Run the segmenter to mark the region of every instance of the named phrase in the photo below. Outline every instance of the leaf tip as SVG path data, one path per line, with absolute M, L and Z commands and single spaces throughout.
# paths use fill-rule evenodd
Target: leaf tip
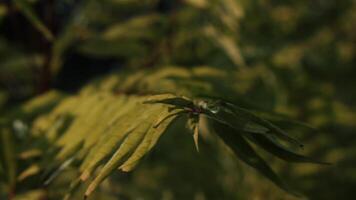
M 96 188 L 97 184 L 95 184 L 91 183 L 85 192 L 84 197 L 84 199 L 87 199 Z
M 200 152 L 199 147 L 199 129 L 197 124 L 194 129 L 193 140 L 194 138 L 195 147 L 198 153 Z
M 85 171 L 81 174 L 80 179 L 83 183 L 85 181 L 89 178 L 90 174 L 89 171 Z

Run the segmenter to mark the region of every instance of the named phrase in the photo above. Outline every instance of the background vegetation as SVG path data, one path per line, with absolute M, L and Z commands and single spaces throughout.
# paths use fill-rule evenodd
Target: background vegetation
M 196 200 L 213 199 L 353 199 L 353 191 L 356 185 L 355 157 L 356 86 L 356 3 L 352 0 L 335 1 L 331 0 L 300 1 L 260 0 L 10 0 L 0 1 L 0 199 L 61 199 L 67 194 L 71 193 L 70 199 L 82 199 L 89 183 L 78 184 L 78 169 L 90 151 L 95 152 L 96 137 L 88 138 L 86 133 L 94 129 L 98 131 L 113 119 L 112 115 L 99 112 L 118 110 L 131 119 L 130 123 L 139 122 L 140 113 L 147 109 L 164 105 L 149 105 L 134 107 L 126 114 L 120 107 L 129 107 L 129 102 L 150 100 L 151 95 L 166 93 L 187 97 L 196 103 L 201 98 L 217 99 L 230 102 L 276 124 L 304 144 L 303 151 L 291 146 L 291 149 L 319 160 L 331 162 L 331 166 L 286 163 L 263 151 L 258 151 L 290 186 L 305 196 L 297 197 L 280 189 L 232 154 L 223 142 L 214 134 L 209 134 L 211 128 L 207 122 L 200 122 L 199 154 L 195 149 L 191 131 L 184 124 L 184 120 L 178 120 L 167 130 L 154 148 L 131 173 L 115 170 L 89 198 L 94 199 L 192 199 Z M 262 131 L 258 125 L 251 131 Z M 208 107 L 209 112 L 214 113 L 214 107 Z M 249 118 L 241 115 L 239 120 Z M 106 147 L 113 153 L 116 149 Z

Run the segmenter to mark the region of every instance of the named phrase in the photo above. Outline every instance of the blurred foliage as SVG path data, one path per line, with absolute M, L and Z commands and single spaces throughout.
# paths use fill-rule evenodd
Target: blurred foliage
M 0 159 L 0 199 L 60 199 L 70 190 L 73 199 L 80 199 L 88 186 L 88 182 L 78 185 L 78 169 L 89 148 L 85 144 L 90 138 L 86 131 L 103 128 L 107 125 L 106 119 L 100 116 L 94 124 L 97 112 L 116 111 L 113 107 L 125 98 L 144 99 L 156 94 L 169 93 L 179 97 L 183 95 L 194 102 L 204 99 L 231 103 L 247 109 L 254 116 L 259 116 L 288 131 L 290 135 L 305 144 L 302 154 L 334 163 L 330 166 L 287 164 L 262 151 L 257 150 L 288 183 L 310 199 L 353 199 L 353 191 L 356 185 L 355 156 L 356 94 L 354 88 L 355 83 L 356 3 L 352 0 L 337 1 L 327 0 L 305 1 L 256 0 L 252 1 L 242 0 L 64 0 L 8 0 L 0 2 Z M 231 134 L 211 134 L 212 126 L 202 117 L 199 135 L 199 154 L 195 152 L 190 127 L 186 127 L 183 118 L 172 124 L 157 144 L 134 171 L 129 173 L 114 172 L 88 199 L 195 199 L 297 199 L 274 186 L 241 162 L 228 154 L 227 144 L 231 141 L 239 141 L 240 145 L 232 144 L 231 149 L 245 145 Z M 140 114 L 155 105 L 147 104 L 142 112 L 131 116 L 139 122 Z M 91 104 L 84 104 L 100 94 L 106 97 Z M 69 101 L 77 102 L 72 107 L 62 108 Z M 233 126 L 240 127 L 238 121 L 249 118 L 243 115 Z M 76 116 L 81 107 L 85 108 L 80 117 Z M 78 153 L 78 158 L 71 159 L 73 151 Z M 49 185 L 43 186 L 47 179 L 52 181 Z M 230 126 L 221 129 L 229 133 Z M 110 149 L 110 156 L 117 149 Z M 294 152 L 299 149 L 290 147 Z

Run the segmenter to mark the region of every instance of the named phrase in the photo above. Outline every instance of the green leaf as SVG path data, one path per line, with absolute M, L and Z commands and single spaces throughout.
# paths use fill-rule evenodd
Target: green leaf
M 168 118 L 157 127 L 150 128 L 150 129 L 143 140 L 132 155 L 127 159 L 124 164 L 122 164 L 119 168 L 127 172 L 132 170 L 137 164 L 139 160 L 153 148 L 156 144 L 158 140 L 168 127 L 178 115 L 170 115 L 166 110 L 159 114 L 163 116 L 168 114 L 171 116 Z
M 19 174 L 17 178 L 17 181 L 20 182 L 31 176 L 38 174 L 40 171 L 40 166 L 36 165 L 38 164 L 34 164 L 30 166 Z
M 125 23 L 114 24 L 104 31 L 102 35 L 103 38 L 109 41 L 116 39 L 140 38 L 154 37 L 154 33 L 150 34 L 151 33 L 146 31 L 144 32 L 140 31 L 142 30 L 146 30 L 150 28 L 154 23 L 158 21 L 160 16 L 155 14 L 147 14 L 149 15 L 144 15 L 136 17 L 135 17 L 124 22 Z
M 151 96 L 138 96 L 114 95 L 108 92 L 96 92 L 92 94 L 88 87 L 78 95 L 71 96 L 66 98 L 57 105 L 49 114 L 37 119 L 34 123 L 34 130 L 49 134 L 48 138 L 54 140 L 59 152 L 55 154 L 55 159 L 46 171 L 48 184 L 54 179 L 60 175 L 69 162 L 71 163 L 76 160 L 82 161 L 79 170 L 80 175 L 79 180 L 84 181 L 90 179 L 91 181 L 85 195 L 89 196 L 103 180 L 116 169 L 120 169 L 124 171 L 130 171 L 138 164 L 142 157 L 148 153 L 155 145 L 160 137 L 166 130 L 175 118 L 187 112 L 181 109 L 171 109 L 167 104 L 151 104 L 143 103 L 152 100 L 170 100 L 175 98 L 179 100 L 179 97 L 170 94 Z M 34 110 L 31 108 L 37 108 L 37 101 L 45 101 L 40 99 L 28 104 L 26 110 Z M 69 125 L 65 123 L 66 116 L 70 116 Z M 96 173 L 100 165 L 104 166 Z M 185 101 L 192 102 L 185 98 Z
M 82 172 L 81 179 L 86 180 L 89 176 L 93 170 L 99 163 L 103 159 L 111 153 L 120 143 L 129 134 L 141 123 L 139 115 L 144 111 L 144 107 L 134 107 L 137 102 L 131 101 L 133 103 L 129 103 L 126 108 L 121 112 L 124 114 L 116 116 L 118 117 L 115 124 L 111 125 L 106 132 L 106 134 L 101 137 L 97 144 L 93 147 L 91 149 L 80 168 Z
M 276 185 L 287 192 L 295 196 L 301 196 L 299 194 L 289 188 L 278 176 L 265 161 L 261 158 L 244 138 L 239 131 L 236 130 L 221 123 L 213 122 L 214 129 L 218 135 L 230 149 L 234 152 L 236 156 L 248 165 L 254 168 L 264 176 Z
M 45 199 L 47 197 L 47 193 L 46 191 L 41 189 L 41 190 L 39 189 L 37 190 L 31 190 L 24 193 L 22 193 L 18 195 L 17 195 L 12 199 L 15 200 L 32 200 Z
M 284 145 L 280 144 L 274 139 L 270 136 L 268 136 L 257 134 L 246 134 L 247 138 L 249 139 L 260 147 L 274 155 L 286 161 L 291 162 L 302 162 L 306 163 L 325 164 L 330 164 L 325 162 L 320 161 L 297 154 L 283 146 Z
M 224 102 L 223 104 L 228 108 L 237 116 L 240 118 L 244 118 L 255 123 L 265 127 L 270 130 L 266 133 L 274 135 L 281 139 L 291 143 L 300 146 L 298 147 L 303 147 L 303 146 L 300 142 L 295 139 L 291 137 L 284 131 L 275 125 L 264 119 L 259 117 L 251 112 L 247 110 L 234 105 L 233 104 Z
M 198 153 L 199 151 L 199 126 L 200 116 L 196 115 L 191 115 L 188 120 L 188 124 L 187 124 L 189 129 L 194 133 L 192 134 L 196 150 L 197 150 Z
M 222 106 L 219 106 L 216 111 L 209 109 L 206 110 L 208 111 L 203 112 L 207 117 L 231 127 L 237 130 L 244 131 L 251 133 L 253 133 L 266 134 L 269 130 L 269 129 L 254 122 L 249 120 L 248 118 L 237 116 L 235 113 L 228 109 Z
M 194 109 L 194 107 L 195 107 L 193 102 L 183 97 L 173 97 L 175 98 L 170 98 L 160 99 L 156 99 L 145 101 L 145 103 L 151 103 L 149 104 L 160 103 L 165 104 L 181 108 L 189 108 Z
M 138 148 L 138 146 L 142 141 L 149 131 L 150 127 L 154 126 L 153 125 L 152 123 L 143 121 L 140 125 L 129 133 L 120 146 L 112 156 L 110 159 L 103 167 L 99 172 L 100 173 L 96 176 L 87 189 L 85 193 L 85 196 L 89 196 L 104 179 L 115 169 L 119 167 L 121 162 L 120 161 L 125 158 L 124 157 L 129 155 L 134 149 Z
M 9 129 L 1 127 L 0 128 L 0 138 L 1 146 L 0 144 L 1 151 L 0 151 L 2 155 L 0 155 L 0 162 L 2 162 L 6 173 L 7 181 L 10 187 L 14 187 L 16 183 L 17 169 L 16 156 L 14 143 L 12 135 L 12 133 Z
M 194 142 L 197 152 L 199 152 L 199 124 L 196 124 L 194 127 L 194 131 L 193 136 Z

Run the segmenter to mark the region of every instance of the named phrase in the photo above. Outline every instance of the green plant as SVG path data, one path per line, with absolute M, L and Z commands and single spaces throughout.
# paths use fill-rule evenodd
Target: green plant
M 115 179 L 106 179 L 117 170 L 129 172 L 156 146 L 162 136 L 189 133 L 192 137 L 197 151 L 201 151 L 200 143 L 211 145 L 209 153 L 216 154 L 226 147 L 235 154 L 238 159 L 255 169 L 280 188 L 297 197 L 302 197 L 282 181 L 272 169 L 273 161 L 266 162 L 263 158 L 277 157 L 288 162 L 327 164 L 317 159 L 312 159 L 295 153 L 303 147 L 288 130 L 296 130 L 313 133 L 313 128 L 292 119 L 286 115 L 301 119 L 303 114 L 296 111 L 294 102 L 289 104 L 288 99 L 301 98 L 292 92 L 304 89 L 313 98 L 323 97 L 328 98 L 328 94 L 318 94 L 311 85 L 318 87 L 324 85 L 310 79 L 301 66 L 299 56 L 311 46 L 316 48 L 319 44 L 307 39 L 285 48 L 300 18 L 291 16 L 288 26 L 255 37 L 268 18 L 272 28 L 280 19 L 277 14 L 282 11 L 264 14 L 269 17 L 250 18 L 247 22 L 241 20 L 260 10 L 259 3 L 232 0 L 214 1 L 199 0 L 173 1 L 128 1 L 106 0 L 100 2 L 91 0 L 75 1 L 37 1 L 15 0 L 0 4 L 0 27 L 12 27 L 0 35 L 1 80 L 0 97 L 1 158 L 0 167 L 0 198 L 17 199 L 63 198 L 72 199 L 87 197 L 92 198 L 113 199 L 104 180 L 115 186 L 121 184 Z M 58 82 L 65 82 L 68 75 L 64 73 L 66 69 L 74 69 L 81 61 L 110 72 L 84 84 L 73 93 L 71 89 L 63 90 Z M 22 31 L 29 35 L 30 39 L 18 37 L 14 42 L 11 35 Z M 275 44 L 267 38 L 275 38 L 275 33 L 281 41 Z M 169 145 L 166 151 L 176 151 L 176 145 Z M 330 110 L 336 110 L 337 106 L 330 100 Z M 104 181 L 104 185 L 98 193 L 94 192 Z M 79 74 L 72 79 L 73 83 L 81 78 Z M 352 121 L 354 115 L 350 114 L 348 120 Z M 16 23 L 27 24 L 23 28 Z M 284 80 L 292 75 L 295 79 Z M 65 8 L 71 8 L 73 12 L 68 12 Z M 275 111 L 285 113 L 275 115 Z M 90 70 L 83 68 L 82 73 Z

